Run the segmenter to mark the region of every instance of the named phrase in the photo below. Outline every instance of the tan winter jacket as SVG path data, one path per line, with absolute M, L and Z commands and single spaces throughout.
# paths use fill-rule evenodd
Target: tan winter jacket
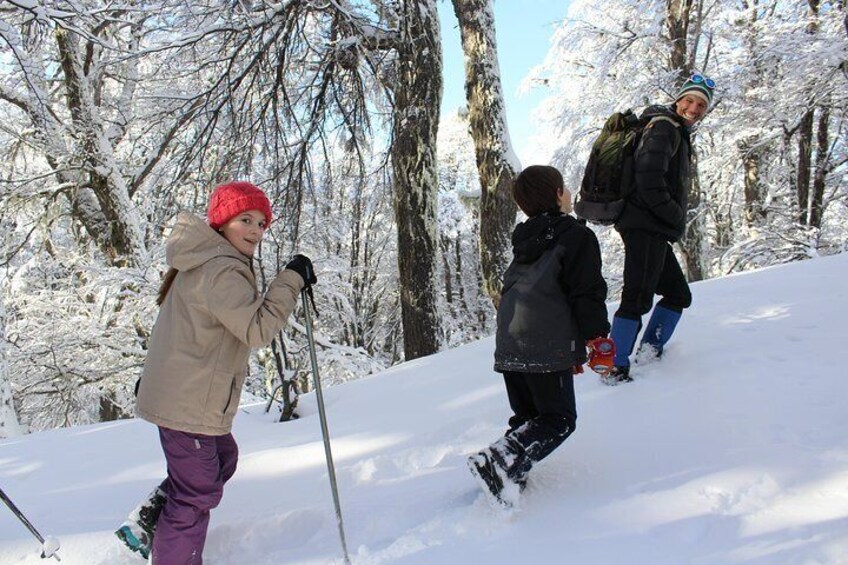
M 209 435 L 222 435 L 230 432 L 247 370 L 249 349 L 269 344 L 291 314 L 304 283 L 300 275 L 290 270 L 282 270 L 269 286 L 265 297 L 258 293 L 250 259 L 242 254 L 198 217 L 190 214 L 180 214 L 166 247 L 166 263 L 179 271 L 161 307 L 152 335 L 138 394 L 136 412 L 138 416 L 157 425 L 181 431 Z

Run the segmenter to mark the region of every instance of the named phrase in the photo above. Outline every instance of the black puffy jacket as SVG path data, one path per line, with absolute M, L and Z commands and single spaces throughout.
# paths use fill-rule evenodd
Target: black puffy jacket
M 509 371 L 539 373 L 565 370 L 586 360 L 585 341 L 609 333 L 609 325 L 606 305 L 607 285 L 601 273 L 601 253 L 595 234 L 572 217 L 554 211 L 538 215 L 517 226 L 512 237 L 514 259 L 505 273 L 502 297 L 498 308 L 495 359 L 495 370 L 499 372 Z
M 642 118 L 654 118 L 643 132 L 634 162 L 634 186 L 615 228 L 621 231 L 637 229 L 657 234 L 674 243 L 684 235 L 689 191 L 691 184 L 691 152 L 690 131 L 671 106 L 652 106 L 643 111 Z

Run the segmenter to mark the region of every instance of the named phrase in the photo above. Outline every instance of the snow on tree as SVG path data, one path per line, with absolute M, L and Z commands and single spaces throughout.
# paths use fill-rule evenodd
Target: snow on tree
M 263 248 L 262 266 L 269 274 L 283 267 L 294 250 L 304 250 L 329 271 L 327 281 L 339 284 L 317 300 L 337 320 L 351 320 L 320 333 L 320 356 L 329 364 L 328 379 L 341 382 L 391 363 L 438 350 L 441 338 L 436 294 L 437 195 L 436 138 L 441 80 L 438 24 L 434 1 L 330 3 L 137 2 L 130 10 L 93 0 L 44 6 L 20 2 L 4 6 L 0 32 L 3 74 L 0 78 L 0 150 L 4 156 L 0 214 L 11 228 L 2 245 L 2 265 L 7 268 L 6 355 L 22 422 L 36 429 L 127 416 L 133 404 L 132 389 L 143 363 L 146 342 L 156 314 L 152 298 L 164 270 L 163 245 L 172 216 L 181 209 L 202 213 L 215 183 L 244 177 L 263 187 L 271 198 L 276 217 Z M 314 221 L 326 195 L 340 188 L 332 200 L 354 215 L 336 222 Z M 252 361 L 252 389 L 261 393 L 261 374 L 271 353 L 262 351 Z M 301 338 L 296 320 L 284 339 L 295 353 Z M 341 246 L 319 245 L 342 233 L 351 238 Z M 392 142 L 375 150 L 372 140 Z
M 845 110 L 848 106 L 844 63 L 848 49 L 844 3 L 734 2 L 642 2 L 615 0 L 601 5 L 587 1 L 572 2 L 566 22 L 556 31 L 546 62 L 535 69 L 528 82 L 548 85 L 552 94 L 537 112 L 554 117 L 548 135 L 555 147 L 554 160 L 572 186 L 578 186 L 589 147 L 606 116 L 616 110 L 643 107 L 651 103 L 670 103 L 682 78 L 697 70 L 717 81 L 715 105 L 693 135 L 697 173 L 690 201 L 700 205 L 690 214 L 690 230 L 678 251 L 682 251 L 692 279 L 843 250 L 848 242 L 846 227 L 846 175 Z M 617 237 L 601 229 L 606 262 L 616 262 Z
M 176 96 L 177 82 L 167 85 L 170 96 L 162 96 L 161 54 L 146 51 L 144 41 L 162 21 L 155 16 L 160 8 L 145 3 L 130 11 L 102 9 L 100 3 L 91 1 L 47 6 L 24 3 L 6 5 L 0 27 L 3 73 L 0 77 L 1 147 L 3 154 L 2 215 L 11 236 L 3 245 L 1 263 L 10 270 L 6 280 L 17 292 L 7 293 L 6 320 L 7 360 L 13 373 L 22 417 L 28 423 L 50 426 L 125 417 L 131 401 L 132 385 L 150 322 L 138 300 L 158 277 L 150 268 L 156 257 L 150 250 L 150 239 L 159 237 L 164 207 L 150 195 L 165 192 L 160 184 L 166 157 L 191 111 L 191 105 Z
M 467 112 L 462 108 L 443 117 L 439 130 L 438 148 L 439 170 L 439 221 L 440 279 L 442 283 L 439 308 L 446 347 L 451 347 L 491 334 L 494 330 L 494 312 L 490 297 L 483 289 L 480 249 L 481 244 L 479 195 L 481 188 L 475 154 L 475 146 L 469 132 Z

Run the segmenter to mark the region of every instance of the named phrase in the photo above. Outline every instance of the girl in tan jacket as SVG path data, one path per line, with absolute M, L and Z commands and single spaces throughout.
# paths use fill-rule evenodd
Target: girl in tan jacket
M 123 542 L 146 558 L 152 548 L 155 565 L 200 565 L 211 510 L 220 503 L 224 484 L 235 472 L 239 450 L 230 431 L 245 378 L 250 348 L 268 345 L 290 316 L 302 287 L 317 282 L 310 259 L 298 254 L 270 284 L 264 296 L 258 292 L 251 257 L 273 219 L 269 198 L 257 187 L 244 181 L 217 186 L 210 199 L 206 222 L 192 214 L 180 214 L 166 245 L 166 259 L 170 268 L 159 292 L 160 311 L 153 331 L 138 393 L 136 412 L 139 417 L 157 425 L 169 475 L 116 533 Z

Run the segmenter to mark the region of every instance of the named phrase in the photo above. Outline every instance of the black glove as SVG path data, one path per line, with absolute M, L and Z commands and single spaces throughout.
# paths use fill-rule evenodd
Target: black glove
M 300 275 L 305 282 L 305 286 L 309 286 L 316 283 L 317 280 L 311 260 L 304 255 L 299 254 L 294 256 L 292 260 L 287 264 L 285 268 L 294 271 Z

